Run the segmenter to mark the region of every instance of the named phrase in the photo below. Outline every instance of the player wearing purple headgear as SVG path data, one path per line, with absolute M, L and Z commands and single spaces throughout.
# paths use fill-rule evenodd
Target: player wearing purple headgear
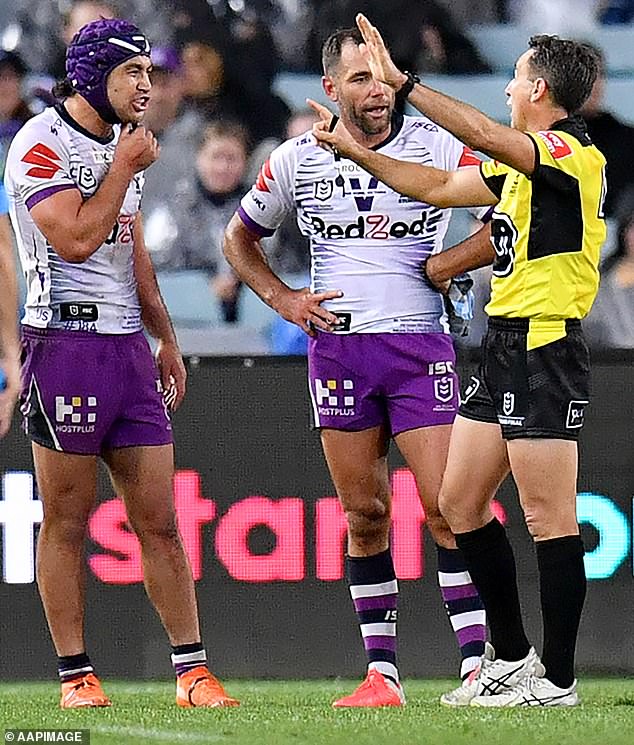
M 65 100 L 29 121 L 16 136 L 8 154 L 6 174 L 10 211 L 28 288 L 23 327 L 22 407 L 26 432 L 30 437 L 44 516 L 38 540 L 37 580 L 57 655 L 62 689 L 61 708 L 109 705 L 84 647 L 84 586 L 82 554 L 88 519 L 95 502 L 98 456 L 106 463 L 114 486 L 126 505 L 129 522 L 140 541 L 147 593 L 157 610 L 172 645 L 172 659 L 177 677 L 177 702 L 181 707 L 237 705 L 208 670 L 201 640 L 192 572 L 178 531 L 172 495 L 173 449 L 170 413 L 184 397 L 186 373 L 169 317 L 162 300 L 145 244 L 139 207 L 143 184 L 143 171 L 159 157 L 155 137 L 141 125 L 150 96 L 150 45 L 136 26 L 120 19 L 102 19 L 80 28 L 66 52 L 66 79 L 56 90 Z M 143 327 L 158 340 L 156 363 L 143 334 Z

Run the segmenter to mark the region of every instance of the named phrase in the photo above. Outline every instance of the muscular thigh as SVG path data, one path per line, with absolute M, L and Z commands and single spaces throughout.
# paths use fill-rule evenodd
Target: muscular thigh
M 32 448 L 39 495 L 44 505 L 44 518 L 50 522 L 59 521 L 76 524 L 80 527 L 85 526 L 96 499 L 97 460 L 94 456 L 70 454 L 57 451 L 33 443 Z
M 122 448 L 107 451 L 103 456 L 109 470 L 114 487 L 125 503 L 129 521 L 135 530 L 163 530 L 175 522 L 175 512 L 172 485 L 174 466 L 172 445 Z
M 420 497 L 426 513 L 436 513 L 437 507 L 438 495 L 446 465 L 451 433 L 451 425 L 447 425 L 419 428 L 400 433 L 395 437 L 395 441 L 408 466 L 414 475 L 417 484 Z
M 510 471 L 506 446 L 499 425 L 458 416 L 452 428 L 448 457 L 439 500 L 440 509 L 454 533 L 466 532 L 483 526 L 491 516 L 489 505 L 497 490 Z
M 387 462 L 388 444 L 388 437 L 384 427 L 375 427 L 361 431 L 351 432 L 324 428 L 321 432 L 322 444 L 329 470 L 342 505 L 345 511 L 371 512 L 389 510 L 390 492 Z

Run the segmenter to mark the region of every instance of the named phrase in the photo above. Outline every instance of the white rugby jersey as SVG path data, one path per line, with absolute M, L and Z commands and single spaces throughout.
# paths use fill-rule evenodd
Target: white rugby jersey
M 110 139 L 100 138 L 83 129 L 61 106 L 47 109 L 27 122 L 14 138 L 8 153 L 5 177 L 11 219 L 17 239 L 20 258 L 28 287 L 23 323 L 31 326 L 115 334 L 136 332 L 142 328 L 141 315 L 133 264 L 133 223 L 139 209 L 144 175 L 138 174 L 131 181 L 115 225 L 108 239 L 84 263 L 70 263 L 63 260 L 39 230 L 31 217 L 30 209 L 44 199 L 62 190 L 78 188 L 85 199 L 93 195 L 105 176 L 112 161 L 119 132 L 118 126 Z
M 279 145 L 262 168 L 255 184 L 243 199 L 238 214 L 249 229 L 262 237 L 271 235 L 290 211 L 295 209 L 300 231 L 311 240 L 311 289 L 316 292 L 341 289 L 343 296 L 322 305 L 346 320 L 340 333 L 420 332 L 449 332 L 442 297 L 423 280 L 420 270 L 421 260 L 442 249 L 451 209 L 440 209 L 398 194 L 350 160 L 339 158 L 319 147 L 310 132 Z M 478 158 L 452 135 L 424 117 L 396 116 L 389 137 L 375 149 L 398 160 L 410 161 L 446 170 L 480 164 Z M 480 218 L 487 212 L 487 208 L 478 208 L 472 211 Z

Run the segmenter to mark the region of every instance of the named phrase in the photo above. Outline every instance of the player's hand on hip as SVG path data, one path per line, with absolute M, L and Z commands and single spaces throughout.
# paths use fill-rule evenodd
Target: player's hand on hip
M 123 125 L 115 151 L 114 160 L 124 165 L 134 174 L 147 168 L 159 158 L 160 147 L 154 135 L 141 125 L 133 128 L 129 125 Z
M 315 293 L 308 288 L 294 290 L 290 290 L 277 302 L 276 310 L 282 317 L 298 326 L 306 333 L 311 336 L 315 336 L 315 328 L 330 332 L 334 331 L 340 322 L 340 318 L 320 305 L 325 301 L 342 297 L 343 293 L 339 290 L 335 290 Z
M 363 147 L 355 140 L 336 114 L 331 113 L 328 108 L 310 99 L 306 99 L 308 105 L 317 113 L 320 118 L 313 126 L 313 135 L 321 147 L 349 158 L 354 159 L 355 153 Z
M 0 389 L 0 438 L 5 436 L 9 430 L 11 425 L 14 408 L 18 397 L 20 385 L 20 371 L 17 356 L 13 356 L 0 359 L 0 369 L 3 375 L 3 385 Z
M 159 341 L 156 353 L 156 360 L 160 373 L 165 403 L 170 411 L 175 411 L 181 404 L 185 394 L 187 374 L 180 350 L 176 343 Z
M 394 63 L 377 28 L 371 24 L 367 17 L 360 13 L 356 17 L 356 22 L 365 43 L 358 47 L 368 63 L 371 73 L 375 79 L 386 84 L 397 91 L 406 83 L 407 77 Z

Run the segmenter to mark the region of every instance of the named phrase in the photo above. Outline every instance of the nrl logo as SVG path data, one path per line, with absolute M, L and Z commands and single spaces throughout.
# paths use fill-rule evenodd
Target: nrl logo
M 334 183 L 332 179 L 323 179 L 314 183 L 314 197 L 320 201 L 327 201 L 332 197 L 334 190 Z
M 511 392 L 505 392 L 503 399 L 503 413 L 508 416 L 513 413 L 515 405 L 515 394 Z
M 434 395 L 437 400 L 443 403 L 446 403 L 452 400 L 454 395 L 454 380 L 450 377 L 444 377 L 434 381 Z

